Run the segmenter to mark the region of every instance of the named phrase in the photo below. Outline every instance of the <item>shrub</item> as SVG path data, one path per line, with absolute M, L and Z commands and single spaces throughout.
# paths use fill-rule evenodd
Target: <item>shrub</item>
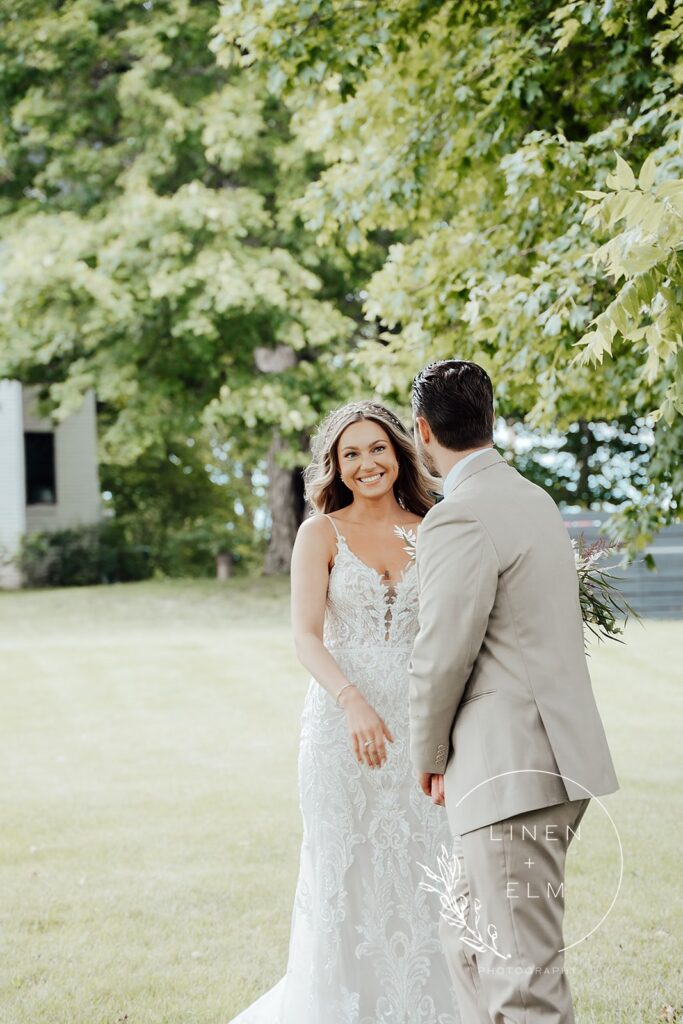
M 123 528 L 117 522 L 105 522 L 97 524 L 35 533 L 25 537 L 19 557 L 19 564 L 27 586 L 73 586 L 138 580 L 147 578 L 153 573 L 148 551 L 141 546 L 133 546 L 127 542 Z

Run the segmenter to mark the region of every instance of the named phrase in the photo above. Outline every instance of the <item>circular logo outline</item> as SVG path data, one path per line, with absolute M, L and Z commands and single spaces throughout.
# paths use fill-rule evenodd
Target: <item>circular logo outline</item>
M 620 862 L 619 877 L 615 894 L 609 906 L 597 924 L 583 937 L 562 948 L 557 952 L 564 952 L 578 945 L 587 939 L 602 925 L 613 908 L 619 895 L 623 881 L 624 869 L 624 856 L 623 847 L 619 833 L 613 818 L 600 798 L 579 782 L 561 774 L 541 769 L 516 769 L 500 773 L 478 783 L 456 802 L 456 809 L 468 797 L 482 786 L 499 778 L 516 774 L 542 774 L 551 775 L 565 781 L 569 782 L 583 790 L 591 799 L 596 800 L 609 820 L 617 840 Z

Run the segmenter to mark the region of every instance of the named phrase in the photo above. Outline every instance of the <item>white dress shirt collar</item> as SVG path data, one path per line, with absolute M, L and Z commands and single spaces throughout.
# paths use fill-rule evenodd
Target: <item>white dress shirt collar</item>
M 444 479 L 443 484 L 443 493 L 445 498 L 451 492 L 459 475 L 467 464 L 483 453 L 493 451 L 492 447 L 488 446 L 472 452 L 459 461 L 453 466 Z

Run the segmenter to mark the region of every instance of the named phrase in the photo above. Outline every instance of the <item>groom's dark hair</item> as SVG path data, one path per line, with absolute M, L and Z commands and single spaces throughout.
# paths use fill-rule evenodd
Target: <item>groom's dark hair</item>
M 476 363 L 454 359 L 430 363 L 414 379 L 412 389 L 413 414 L 421 416 L 426 420 L 437 441 L 445 448 L 460 451 L 483 446 L 492 442 L 494 413 L 492 383 L 486 371 Z

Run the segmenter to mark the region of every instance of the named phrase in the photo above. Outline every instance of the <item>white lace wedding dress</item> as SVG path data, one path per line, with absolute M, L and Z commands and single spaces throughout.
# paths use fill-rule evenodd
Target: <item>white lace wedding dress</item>
M 378 572 L 359 560 L 338 531 L 337 554 L 329 579 L 324 641 L 349 680 L 353 681 L 387 724 L 395 740 L 386 744 L 388 759 L 380 770 L 359 765 L 353 752 L 343 710 L 315 680 L 311 680 L 303 709 L 299 761 L 300 805 L 304 827 L 299 873 L 292 918 L 287 972 L 280 982 L 236 1018 L 231 1024 L 459 1024 L 457 1005 L 438 933 L 439 899 L 419 887 L 426 878 L 420 863 L 435 868 L 441 844 L 452 847 L 444 808 L 434 805 L 420 790 L 409 757 L 408 685 L 407 666 L 417 627 L 417 584 L 413 563 L 391 590 Z

